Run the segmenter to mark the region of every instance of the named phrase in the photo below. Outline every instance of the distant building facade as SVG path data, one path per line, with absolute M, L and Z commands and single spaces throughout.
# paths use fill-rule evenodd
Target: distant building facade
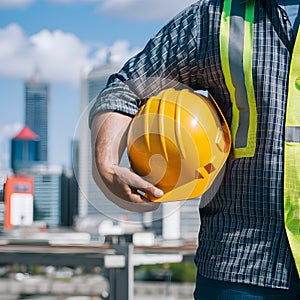
M 39 146 L 40 138 L 27 126 L 26 125 L 11 141 L 11 166 L 15 177 L 31 176 L 34 187 L 32 191 L 34 202 L 32 202 L 32 221 L 43 221 L 48 227 L 67 226 L 73 226 L 74 216 L 78 215 L 78 185 L 74 173 L 70 171 L 66 171 L 59 167 L 52 166 L 50 167 L 39 160 Z M 18 207 L 22 208 L 28 201 L 28 199 L 21 202 L 14 206 L 15 202 L 21 198 L 19 194 L 10 201 L 6 201 L 4 207 L 1 211 L 1 198 L 0 201 L 0 215 L 2 210 L 13 215 L 20 214 Z M 72 150 L 76 150 L 73 154 L 78 156 L 78 151 L 75 146 Z M 11 225 L 17 225 L 16 222 L 12 222 Z M 1 215 L 0 217 L 0 228 L 1 226 Z M 7 214 L 6 219 L 8 220 Z
M 34 180 L 34 221 L 42 221 L 49 227 L 68 226 L 72 226 L 74 215 L 77 215 L 77 203 L 78 199 L 77 194 L 77 184 L 75 181 L 74 177 L 71 173 L 67 173 L 63 170 L 59 168 L 38 168 L 36 169 L 32 169 L 30 173 Z
M 50 227 L 56 227 L 60 225 L 61 213 L 61 173 L 57 172 L 42 171 L 42 172 L 33 172 L 34 182 L 34 221 L 43 221 Z
M 12 138 L 11 143 L 11 167 L 14 174 L 25 172 L 36 164 L 40 161 L 40 140 L 39 136 L 34 133 L 28 126 L 24 126 L 18 134 Z
M 68 173 L 64 172 L 63 171 L 61 178 L 61 206 L 60 225 L 66 227 L 73 226 L 74 224 L 74 217 L 79 215 L 78 214 L 78 184 L 76 179 L 73 173 L 69 172 Z
M 39 136 L 40 140 L 39 156 L 39 160 L 43 162 L 47 162 L 48 158 L 48 113 L 49 91 L 49 84 L 41 80 L 39 75 L 36 71 L 36 74 L 29 80 L 25 82 L 25 124 L 34 132 Z

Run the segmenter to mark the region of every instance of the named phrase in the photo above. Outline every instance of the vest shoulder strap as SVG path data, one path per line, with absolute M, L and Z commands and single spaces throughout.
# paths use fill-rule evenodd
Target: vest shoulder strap
M 254 91 L 252 73 L 252 48 L 253 43 L 252 30 L 254 18 L 254 8 L 255 0 L 250 0 L 243 3 L 239 0 L 224 0 L 223 12 L 221 17 L 220 38 L 220 52 L 222 68 L 227 88 L 228 88 L 232 105 L 232 114 L 231 131 L 233 143 L 233 154 L 235 158 L 244 157 L 250 157 L 254 156 L 256 145 L 257 115 L 256 108 L 256 101 Z

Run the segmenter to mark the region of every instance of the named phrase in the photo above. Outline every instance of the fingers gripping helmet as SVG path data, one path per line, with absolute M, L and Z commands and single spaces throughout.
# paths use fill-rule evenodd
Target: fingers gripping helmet
M 224 118 L 216 104 L 204 96 L 193 92 L 187 89 L 177 90 L 171 88 L 163 91 L 156 96 L 148 99 L 133 119 L 129 128 L 127 144 L 129 160 L 133 171 L 165 192 L 161 198 L 156 198 L 146 195 L 151 201 L 164 202 L 191 199 L 202 195 L 211 185 L 228 157 L 231 143 L 230 131 Z

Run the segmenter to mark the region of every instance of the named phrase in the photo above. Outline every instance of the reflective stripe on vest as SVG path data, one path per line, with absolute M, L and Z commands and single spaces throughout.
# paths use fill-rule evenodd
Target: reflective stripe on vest
M 284 207 L 285 225 L 288 238 L 299 275 L 300 275 L 300 31 L 298 28 L 298 33 L 293 51 L 290 68 L 289 76 L 288 97 L 286 111 L 285 144 L 284 152 L 285 154 L 284 174 L 285 178 L 284 183 Z
M 252 28 L 254 17 L 254 4 L 255 0 L 251 0 L 241 6 L 240 0 L 225 0 L 223 10 L 221 21 L 220 44 L 220 51 L 222 68 L 225 79 L 226 85 L 229 91 L 232 104 L 232 114 L 231 131 L 233 143 L 233 156 L 237 158 L 240 157 L 250 157 L 254 156 L 256 145 L 256 132 L 257 122 L 256 103 L 253 84 L 252 73 L 247 71 L 252 69 Z
M 254 0 L 243 1 L 243 3 L 239 0 L 224 0 L 220 32 L 220 51 L 222 68 L 226 84 L 229 91 L 232 104 L 232 125 L 231 125 L 234 153 L 234 157 L 250 157 L 255 154 L 257 118 L 252 73 L 252 28 L 254 17 Z M 299 275 L 300 275 L 300 30 L 299 28 L 292 56 L 289 77 L 289 85 L 286 112 L 285 136 L 284 147 L 284 218 L 287 235 Z M 243 40 L 245 43 L 238 43 Z

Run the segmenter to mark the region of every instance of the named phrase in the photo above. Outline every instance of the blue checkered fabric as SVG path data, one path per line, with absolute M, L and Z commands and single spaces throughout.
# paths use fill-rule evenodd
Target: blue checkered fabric
M 284 228 L 283 203 L 283 145 L 285 110 L 287 94 L 288 70 L 295 37 L 292 28 L 285 15 L 274 0 L 256 1 L 255 8 L 255 19 L 253 31 L 253 76 L 258 117 L 256 153 L 253 158 L 228 159 L 227 170 L 222 184 L 218 192 L 208 205 L 200 209 L 201 227 L 199 234 L 199 244 L 195 259 L 200 274 L 208 278 L 233 282 L 247 283 L 265 287 L 288 288 L 291 274 L 292 258 Z M 223 0 L 201 0 L 192 5 L 174 18 L 154 36 L 140 53 L 128 61 L 120 71 L 109 78 L 107 87 L 101 92 L 90 113 L 90 120 L 99 112 L 110 110 L 116 111 L 133 116 L 147 98 L 165 86 L 183 84 L 197 90 L 207 90 L 213 95 L 229 123 L 231 122 L 231 104 L 229 95 L 221 69 L 219 35 Z

